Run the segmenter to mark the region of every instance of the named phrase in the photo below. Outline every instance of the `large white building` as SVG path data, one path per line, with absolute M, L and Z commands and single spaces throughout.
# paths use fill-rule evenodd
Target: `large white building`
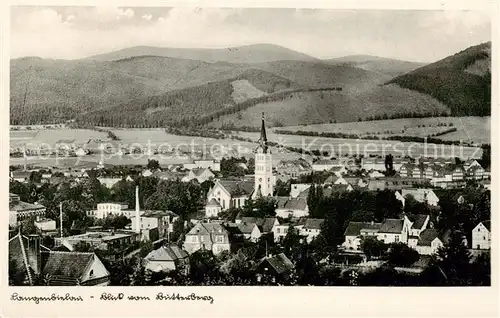
M 273 174 L 272 161 L 272 155 L 267 143 L 267 138 L 264 118 L 264 114 L 262 114 L 262 120 L 261 133 L 259 141 L 259 145 L 256 150 L 255 159 L 255 186 L 253 196 L 255 198 L 259 196 L 265 197 L 269 196 L 273 196 L 275 183 L 276 183 L 276 178 Z

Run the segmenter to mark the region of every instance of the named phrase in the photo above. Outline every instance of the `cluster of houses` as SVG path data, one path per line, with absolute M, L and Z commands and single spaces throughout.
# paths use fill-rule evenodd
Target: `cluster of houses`
M 263 118 L 260 139 L 255 154 L 255 170 L 253 175 L 239 178 L 216 178 L 215 172 L 220 171 L 220 164 L 213 159 L 195 160 L 182 166 L 171 166 L 166 170 L 143 170 L 142 176 L 155 176 L 161 179 L 179 178 L 187 182 L 196 179 L 199 183 L 212 179 L 215 183 L 208 192 L 203 216 L 190 220 L 194 225 L 185 236 L 182 248 L 174 244 L 160 244 L 144 258 L 146 268 L 154 271 L 189 270 L 189 255 L 199 250 L 210 250 L 216 255 L 226 251 L 237 252 L 240 244 L 246 240 L 256 242 L 263 236 L 271 235 L 276 243 L 282 241 L 291 230 L 296 231 L 303 241 L 310 243 L 320 234 L 324 220 L 309 217 L 308 196 L 311 184 L 292 184 L 289 196 L 274 196 L 277 179 L 295 178 L 316 171 L 327 171 L 332 174 L 323 182 L 323 193 L 327 196 L 337 192 L 349 192 L 355 189 L 370 191 L 389 189 L 395 191 L 395 196 L 404 206 L 411 195 L 414 200 L 436 207 L 440 200 L 431 188 L 421 187 L 422 181 L 430 181 L 431 185 L 443 187 L 472 179 L 485 182 L 490 176 L 474 159 L 457 166 L 453 160 L 438 159 L 432 160 L 422 159 L 416 164 L 397 159 L 393 160 L 393 167 L 399 174 L 388 178 L 382 173 L 386 168 L 384 159 L 368 158 L 361 160 L 361 165 L 354 159 L 348 157 L 332 160 L 320 160 L 310 164 L 304 160 L 282 161 L 274 170 Z M 84 233 L 55 238 L 55 249 L 50 250 L 41 245 L 38 235 L 26 237 L 19 232 L 9 240 L 9 256 L 26 275 L 26 279 L 33 285 L 35 275 L 42 275 L 49 284 L 84 285 L 105 285 L 109 283 L 109 273 L 95 253 L 76 252 L 75 247 L 82 242 L 102 250 L 127 251 L 127 247 L 141 241 L 168 242 L 178 216 L 170 211 L 144 211 L 140 209 L 138 188 L 136 188 L 136 209 L 129 209 L 126 204 L 109 202 L 99 203 L 95 210 L 87 211 L 87 216 L 99 219 L 121 215 L 133 221 L 128 228 L 119 230 L 104 230 L 98 227 L 89 229 Z M 422 255 L 431 255 L 448 240 L 450 232 L 439 232 L 432 228 L 429 215 L 403 215 L 399 219 L 384 219 L 382 223 L 368 222 L 350 222 L 345 231 L 344 251 L 360 253 L 362 238 L 373 237 L 387 244 L 401 242 L 415 249 Z M 45 207 L 21 202 L 18 196 L 10 194 L 10 225 L 15 226 L 27 217 L 37 216 L 37 228 L 43 233 L 57 232 L 55 221 L 45 219 Z M 261 197 L 274 198 L 276 216 L 262 218 L 237 216 L 233 223 L 222 220 L 219 215 L 230 208 L 243 208 L 248 201 Z M 276 275 L 281 275 L 293 268 L 293 264 L 284 254 L 265 256 L 256 266 L 256 272 L 272 271 Z M 491 236 L 489 220 L 476 225 L 472 235 L 472 249 L 490 249 Z M 96 163 L 84 163 L 75 169 L 64 171 L 70 177 L 85 178 L 88 169 L 95 169 Z M 100 177 L 101 183 L 111 187 L 123 177 Z M 11 179 L 27 181 L 26 171 L 12 172 Z M 356 176 L 347 174 L 360 168 L 366 171 Z M 42 178 L 53 179 L 45 174 Z M 80 260 L 72 263 L 71 258 Z

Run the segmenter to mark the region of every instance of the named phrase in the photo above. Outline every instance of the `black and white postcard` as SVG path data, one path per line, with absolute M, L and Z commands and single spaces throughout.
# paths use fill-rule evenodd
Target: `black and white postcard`
M 410 1 L 359 3 L 304 3 L 234 3 L 200 2 L 52 4 L 19 3 L 4 7 L 2 61 L 3 107 L 2 162 L 5 166 L 3 195 L 8 196 L 9 211 L 3 213 L 5 257 L 3 274 L 5 317 L 32 316 L 383 316 L 490 316 L 498 313 L 497 246 L 494 182 L 494 119 L 498 106 L 497 24 L 498 5 L 491 2 L 416 4 Z

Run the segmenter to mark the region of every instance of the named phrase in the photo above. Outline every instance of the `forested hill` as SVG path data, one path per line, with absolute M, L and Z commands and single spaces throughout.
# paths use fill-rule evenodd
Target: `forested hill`
M 388 84 L 394 84 L 429 95 L 440 101 L 449 107 L 453 116 L 489 116 L 491 113 L 491 42 L 487 42 L 482 44 L 470 47 L 458 53 L 436 62 L 417 69 L 413 71 L 395 78 L 388 82 Z

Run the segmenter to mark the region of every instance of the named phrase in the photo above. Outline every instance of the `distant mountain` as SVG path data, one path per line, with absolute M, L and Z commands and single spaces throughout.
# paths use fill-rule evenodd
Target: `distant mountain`
M 52 60 L 36 58 L 21 58 L 11 60 L 11 85 L 10 114 L 12 124 L 43 123 L 74 119 L 83 124 L 131 127 L 206 125 L 220 127 L 229 125 L 246 126 L 258 124 L 261 111 L 268 113 L 274 126 L 350 121 L 376 116 L 381 116 L 449 113 L 449 109 L 430 95 L 401 87 L 396 84 L 385 85 L 393 78 L 390 74 L 395 70 L 376 71 L 361 67 L 357 64 L 325 62 L 305 56 L 310 60 L 297 60 L 292 58 L 303 58 L 302 54 L 272 45 L 243 46 L 239 51 L 227 53 L 220 50 L 189 50 L 191 55 L 177 52 L 191 58 L 197 54 L 205 60 L 161 56 L 151 51 L 135 51 L 139 55 L 117 59 L 116 53 L 94 59 L 69 60 Z M 482 70 L 479 64 L 469 67 L 467 74 L 476 74 Z M 275 52 L 257 57 L 251 54 L 268 50 Z M 232 59 L 246 50 L 250 53 L 241 56 L 236 63 Z M 387 60 L 371 57 L 372 61 L 380 63 Z M 358 63 L 367 59 L 357 57 Z M 283 60 L 273 61 L 275 57 Z M 213 61 L 220 58 L 227 60 Z
M 388 75 L 394 77 L 409 72 L 425 65 L 425 63 L 412 62 L 369 55 L 351 55 L 343 57 L 325 60 L 325 62 L 336 65 L 343 65 L 357 67 L 363 69 Z
M 109 61 L 144 55 L 153 56 L 158 56 L 188 59 L 210 62 L 249 63 L 254 63 L 269 62 L 283 60 L 290 60 L 313 61 L 317 59 L 305 54 L 298 52 L 273 44 L 255 44 L 221 49 L 187 48 L 168 48 L 144 46 L 140 46 L 128 48 L 112 52 L 89 57 L 88 60 Z
M 457 116 L 487 116 L 491 114 L 491 42 L 482 43 L 482 44 L 470 47 L 458 53 L 441 60 L 392 79 L 388 84 L 394 84 L 426 94 L 442 102 L 450 108 L 452 115 Z
M 49 60 L 37 58 L 27 58 L 15 59 L 11 61 L 10 75 L 11 101 L 10 111 L 11 122 L 33 123 L 48 120 L 61 120 L 74 118 L 77 113 L 129 102 L 130 100 L 158 95 L 173 90 L 186 88 L 235 77 L 246 71 L 250 67 L 219 63 L 209 63 L 201 61 L 152 56 L 142 56 L 113 61 L 73 60 Z

